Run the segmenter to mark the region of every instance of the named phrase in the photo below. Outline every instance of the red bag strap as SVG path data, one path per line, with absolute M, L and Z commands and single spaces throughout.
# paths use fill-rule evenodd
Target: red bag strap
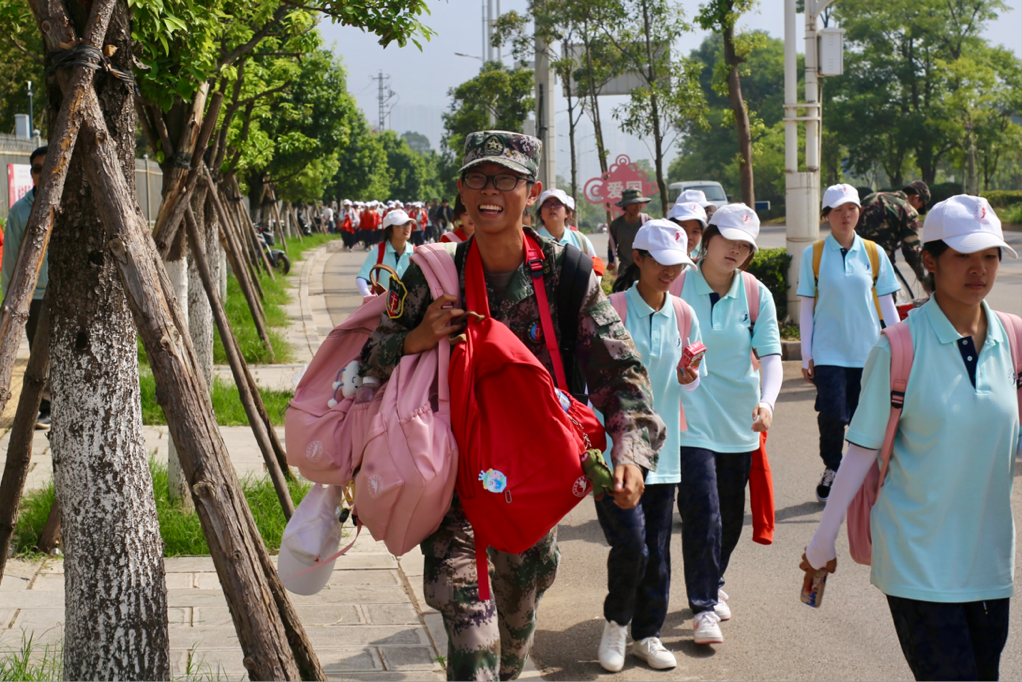
M 542 325 L 545 344 L 550 355 L 555 372 L 555 382 L 558 387 L 565 391 L 569 390 L 561 356 L 553 326 L 548 299 L 543 278 L 543 268 L 545 257 L 539 245 L 523 233 L 526 257 L 526 266 L 531 275 Z
M 485 317 L 490 317 L 490 312 L 485 278 L 477 245 L 474 240 L 469 246 L 465 262 L 465 295 L 467 310 L 474 312 Z
M 386 246 L 387 241 L 384 241 L 379 244 L 378 249 L 378 255 L 377 264 L 382 264 L 384 259 Z
M 904 403 L 905 393 L 911 370 L 914 354 L 910 327 L 904 321 L 886 328 L 881 332 L 888 337 L 891 348 L 890 387 L 891 403 L 891 410 L 881 451 L 881 464 L 878 491 L 882 488 L 893 451 L 893 445 Z
M 995 312 L 1000 320 L 1008 338 L 1011 355 L 1014 365 L 1016 379 L 1017 395 L 1019 406 L 1019 418 L 1022 423 L 1022 318 L 1015 315 L 1001 312 Z

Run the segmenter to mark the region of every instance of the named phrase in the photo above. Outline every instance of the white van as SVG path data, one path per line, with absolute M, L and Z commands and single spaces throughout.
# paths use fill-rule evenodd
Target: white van
M 670 183 L 668 196 L 669 202 L 673 205 L 682 192 L 689 190 L 697 190 L 701 191 L 705 194 L 707 201 L 714 203 L 719 208 L 729 203 L 728 197 L 719 182 L 704 180 L 697 181 L 687 181 Z

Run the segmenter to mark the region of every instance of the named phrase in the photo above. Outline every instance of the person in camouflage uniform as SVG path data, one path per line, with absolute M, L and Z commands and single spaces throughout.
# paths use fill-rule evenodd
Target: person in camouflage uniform
M 456 495 L 439 529 L 420 545 L 425 558 L 424 592 L 427 603 L 442 614 L 448 638 L 447 679 L 495 680 L 514 679 L 521 673 L 532 645 L 540 599 L 556 578 L 559 555 L 556 543 L 556 528 L 526 552 L 516 555 L 489 550 L 489 561 L 493 598 L 482 602 L 478 594 L 473 531 Z M 536 138 L 497 130 L 469 134 L 459 184 L 462 198 L 476 227 L 472 248 L 478 248 L 483 261 L 492 317 L 506 325 L 553 375 L 553 364 L 541 335 L 539 310 L 521 244 L 523 229 L 538 240 L 544 253 L 544 278 L 553 322 L 558 334 L 557 293 L 565 247 L 522 227 L 521 214 L 535 201 L 543 187 L 535 179 L 542 145 Z M 645 471 L 656 468 L 657 454 L 665 438 L 665 424 L 655 412 L 649 378 L 630 337 L 596 279 L 592 274 L 579 316 L 577 355 L 591 391 L 590 400 L 605 416 L 608 435 L 613 439 L 614 499 L 622 508 L 634 508 L 642 495 Z M 433 300 L 421 270 L 413 262 L 399 282 L 392 277 L 387 312 L 361 352 L 361 374 L 387 380 L 402 356 L 434 348 L 441 338 L 461 331 L 464 310 L 443 307 L 458 303 L 452 295 Z M 465 287 L 464 272 L 458 274 L 462 293 Z M 445 244 L 453 257 L 458 245 Z
M 875 192 L 862 199 L 860 216 L 856 231 L 862 238 L 874 241 L 887 251 L 892 265 L 895 261 L 895 250 L 899 244 L 906 261 L 912 269 L 920 283 L 926 282 L 926 271 L 922 264 L 919 231 L 921 227 L 919 215 L 931 198 L 926 182 L 916 181 L 897 192 Z

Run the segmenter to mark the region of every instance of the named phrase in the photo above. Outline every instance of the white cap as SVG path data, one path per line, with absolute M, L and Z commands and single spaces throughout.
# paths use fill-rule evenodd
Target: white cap
M 972 253 L 993 247 L 999 247 L 1006 250 L 1013 258 L 1017 258 L 1016 252 L 1004 241 L 1001 222 L 985 198 L 962 194 L 954 196 L 933 206 L 927 214 L 922 231 L 922 243 L 942 240 L 951 248 L 961 253 Z
M 710 218 L 709 224 L 717 226 L 721 235 L 728 239 L 748 242 L 755 252 L 758 248 L 756 241 L 760 228 L 760 222 L 756 213 L 743 203 L 732 203 L 718 209 Z
M 576 206 L 574 198 L 570 195 L 566 195 L 567 208 L 574 211 Z
M 387 213 L 383 220 L 382 226 L 384 228 L 396 225 L 400 226 L 413 221 L 403 209 L 394 209 Z
M 637 232 L 632 245 L 633 249 L 648 251 L 655 260 L 664 265 L 673 265 L 682 264 L 688 266 L 695 266 L 688 254 L 687 236 L 684 230 L 676 224 L 666 219 L 655 219 L 645 222 Z
M 350 206 L 352 205 L 352 201 L 349 199 L 344 199 L 341 205 Z
M 691 220 L 699 220 L 705 229 L 707 224 L 707 220 L 706 212 L 703 206 L 696 202 L 679 202 L 672 207 L 667 216 L 668 219 L 680 221 Z
M 827 188 L 822 201 L 822 207 L 834 209 L 846 203 L 853 203 L 858 206 L 861 206 L 859 199 L 858 192 L 854 187 L 848 184 L 841 183 Z
M 704 209 L 711 205 L 715 205 L 714 202 L 707 201 L 704 191 L 692 189 L 690 190 L 686 190 L 680 194 L 676 201 L 676 205 L 680 203 L 697 203 Z
M 557 199 L 560 203 L 566 207 L 571 207 L 569 203 L 571 200 L 563 190 L 556 188 L 551 188 L 542 192 L 538 200 L 537 204 L 540 208 L 546 200 L 552 197 Z

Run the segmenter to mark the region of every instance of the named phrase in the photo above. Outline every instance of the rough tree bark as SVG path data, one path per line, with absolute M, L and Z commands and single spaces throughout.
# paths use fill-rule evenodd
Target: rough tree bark
M 176 298 L 186 319 L 188 318 L 189 295 L 185 235 L 179 232 L 176 239 L 164 264 Z M 170 500 L 188 510 L 193 509 L 190 492 L 173 437 L 169 437 L 167 452 L 168 480 L 168 495 Z
M 53 413 L 51 440 L 55 484 L 64 534 L 65 582 L 64 673 L 66 679 L 169 679 L 170 669 L 165 578 L 160 535 L 142 429 L 135 328 L 115 264 L 108 254 L 108 239 L 96 207 L 102 197 L 86 179 L 87 151 L 80 146 L 72 157 L 49 252 Z M 101 71 L 95 78 L 95 92 L 84 95 L 98 98 L 116 156 L 115 171 L 133 192 L 135 128 L 131 87 Z M 116 50 L 109 59 L 117 69 L 130 71 L 132 50 L 129 14 L 125 2 L 116 3 L 104 44 Z M 89 5 L 81 0 L 69 0 L 68 11 L 77 33 L 82 30 Z M 52 116 L 63 103 L 60 90 L 51 79 L 49 93 Z
M 725 26 L 723 38 L 725 62 L 728 67 L 727 83 L 729 99 L 736 122 L 740 159 L 739 166 L 742 197 L 742 201 L 751 208 L 755 208 L 754 174 L 750 119 L 743 98 L 739 73 L 739 67 L 745 60 L 737 55 L 734 39 L 734 25 Z

